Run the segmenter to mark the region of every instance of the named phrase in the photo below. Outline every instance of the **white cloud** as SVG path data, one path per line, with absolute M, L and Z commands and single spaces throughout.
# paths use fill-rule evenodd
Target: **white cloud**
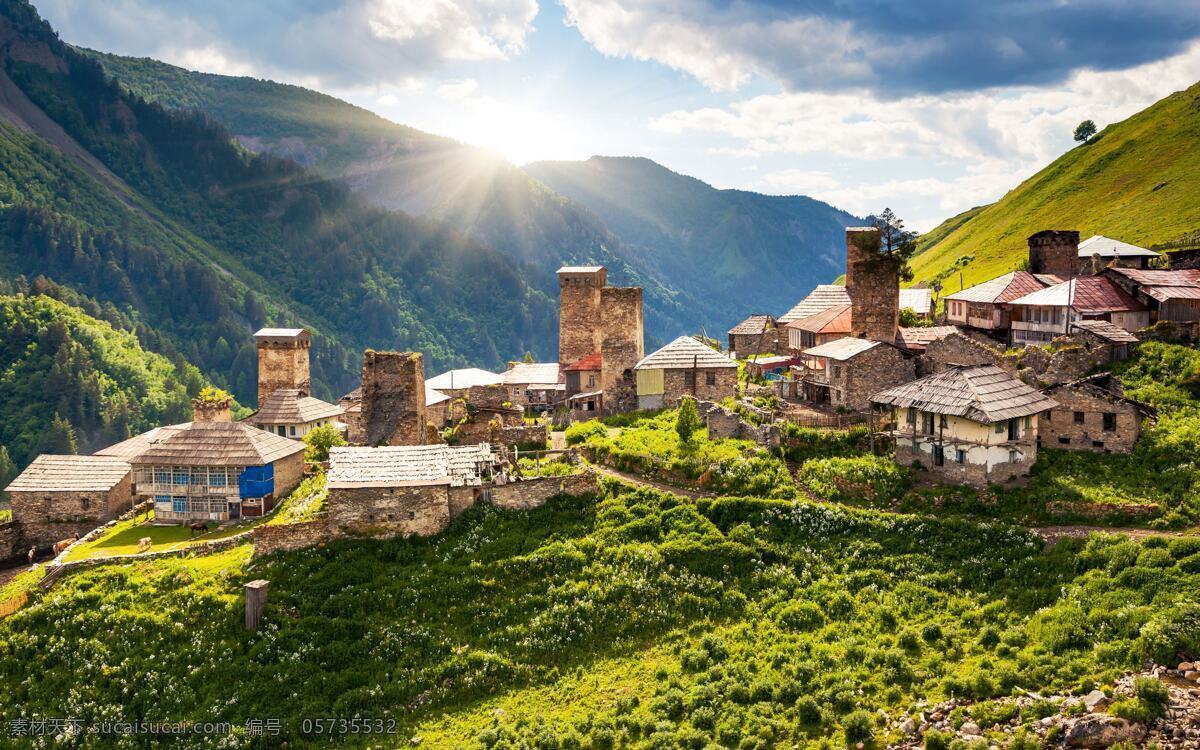
M 400 42 L 435 39 L 440 54 L 447 60 L 474 60 L 503 59 L 523 51 L 526 37 L 538 8 L 536 0 L 370 0 L 366 10 L 367 24 L 372 34 L 381 39 Z
M 472 96 L 478 90 L 478 83 L 474 78 L 461 79 L 463 80 L 448 81 L 439 86 L 436 91 L 438 96 L 444 99 L 451 100 L 463 100 Z

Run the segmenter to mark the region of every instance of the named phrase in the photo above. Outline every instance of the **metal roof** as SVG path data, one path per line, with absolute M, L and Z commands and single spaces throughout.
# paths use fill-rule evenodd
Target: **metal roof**
M 482 470 L 495 464 L 497 460 L 487 443 L 468 446 L 429 445 L 413 446 L 352 447 L 335 447 L 330 450 L 330 467 L 327 477 L 327 485 L 330 489 L 347 488 L 446 485 L 458 487 L 482 485 Z
M 850 305 L 850 299 L 845 287 L 840 285 L 823 284 L 816 287 L 789 311 L 777 319 L 779 323 L 789 323 L 795 320 L 805 318 L 834 306 Z
M 123 458 L 132 464 L 163 464 L 197 466 L 252 466 L 268 464 L 304 450 L 305 446 L 301 443 L 255 427 L 245 422 L 189 422 L 175 425 L 160 427 L 99 451 L 94 455 Z
M 831 307 L 807 317 L 799 319 L 787 324 L 787 327 L 814 333 L 831 334 L 849 334 L 851 330 L 851 306 L 847 304 Z
M 1134 335 L 1110 322 L 1102 320 L 1082 320 L 1074 322 L 1071 327 L 1080 329 L 1112 343 L 1137 343 L 1138 339 Z
M 1014 271 L 946 296 L 945 300 L 995 304 L 1009 302 L 1044 288 L 1049 285 L 1034 275 L 1024 271 Z
M 289 338 L 298 337 L 308 332 L 302 328 L 262 328 L 254 334 L 254 338 Z
M 1160 270 L 1147 270 L 1112 267 L 1104 270 L 1105 272 L 1121 275 L 1140 285 L 1159 286 L 1200 286 L 1200 269 Z
M 500 376 L 505 384 L 557 384 L 560 379 L 559 363 L 516 363 Z
M 1141 311 L 1147 308 L 1108 278 L 1094 276 L 1077 278 L 1036 291 L 1011 301 L 1013 305 L 1069 306 L 1076 311 L 1098 313 L 1120 311 Z
M 1057 402 L 994 365 L 952 366 L 941 372 L 879 392 L 871 398 L 874 403 L 901 408 L 914 408 L 933 413 L 964 417 L 976 422 L 989 424 L 1004 420 L 1038 414 L 1058 406 Z
M 129 463 L 113 457 L 44 454 L 39 456 L 6 487 L 8 492 L 82 492 L 89 491 L 106 492 L 110 490 L 129 474 L 131 468 Z
M 1095 255 L 1107 258 L 1112 257 L 1158 257 L 1158 253 L 1141 247 L 1099 235 L 1096 235 L 1078 244 L 1078 257 L 1083 258 L 1089 258 Z
M 919 315 L 926 315 L 930 312 L 932 304 L 932 290 L 929 288 L 903 288 L 899 290 L 899 298 L 898 305 L 899 309 L 910 309 Z
M 450 400 L 449 396 L 426 385 L 425 388 L 425 402 L 426 406 L 435 405 Z
M 820 357 L 841 361 L 848 360 L 880 344 L 881 342 L 850 337 L 846 337 L 804 350 L 803 354 L 807 356 Z
M 301 395 L 300 390 L 280 389 L 271 393 L 257 412 L 244 420 L 254 425 L 273 424 L 304 424 L 323 419 L 338 417 L 344 414 L 344 407 L 328 403 L 310 396 Z
M 773 316 L 764 314 L 753 314 L 742 321 L 728 331 L 728 335 L 751 335 L 764 333 L 774 327 L 774 320 Z
M 604 266 L 564 266 L 557 270 L 557 274 L 574 273 L 593 273 L 605 270 Z
M 1142 286 L 1140 291 L 1160 302 L 1176 299 L 1187 299 L 1200 300 L 1200 286 Z
M 599 371 L 602 366 L 602 356 L 601 352 L 593 352 L 568 365 L 562 369 L 565 371 Z
M 467 389 L 473 386 L 492 385 L 504 382 L 503 376 L 477 368 L 464 368 L 447 371 L 425 381 L 426 386 L 438 390 L 460 390 Z
M 645 357 L 635 365 L 635 370 L 654 369 L 725 368 L 737 368 L 737 362 L 690 336 L 681 336 L 655 352 Z

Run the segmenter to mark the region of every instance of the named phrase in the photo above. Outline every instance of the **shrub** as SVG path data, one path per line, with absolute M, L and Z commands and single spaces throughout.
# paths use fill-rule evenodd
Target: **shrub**
M 811 460 L 804 463 L 798 474 L 798 480 L 817 496 L 834 501 L 852 503 L 865 502 L 869 504 L 889 504 L 903 495 L 911 485 L 911 472 L 895 464 L 890 458 L 872 455 L 855 457 L 837 457 Z
M 932 729 L 925 731 L 924 740 L 924 746 L 925 750 L 949 750 L 952 741 L 955 737 L 950 733 Z
M 781 627 L 791 632 L 804 632 L 817 629 L 824 625 L 825 617 L 820 607 L 809 601 L 797 601 L 788 604 L 781 608 L 777 618 Z
M 822 721 L 822 715 L 820 707 L 812 697 L 806 696 L 798 699 L 795 705 L 797 717 L 800 722 L 807 726 L 818 726 Z
M 848 746 L 853 746 L 859 742 L 868 743 L 873 737 L 873 722 L 871 714 L 864 710 L 856 710 L 842 718 L 842 725 L 844 738 Z
M 676 417 L 675 430 L 681 442 L 685 444 L 689 443 L 696 432 L 703 427 L 697 409 L 695 399 L 690 397 L 683 397 Z
M 334 447 L 344 446 L 348 444 L 340 431 L 330 425 L 322 425 L 314 428 L 304 435 L 302 440 L 305 445 L 305 460 L 312 462 L 328 462 L 330 449 Z
M 1141 701 L 1154 711 L 1156 716 L 1161 716 L 1170 702 L 1169 689 L 1161 680 L 1151 677 L 1137 677 L 1134 682 L 1134 693 L 1137 699 Z
M 593 437 L 603 437 L 607 435 L 608 428 L 602 422 L 595 420 L 590 421 L 575 423 L 569 426 L 565 431 L 565 440 L 568 445 L 575 445 L 583 443 Z

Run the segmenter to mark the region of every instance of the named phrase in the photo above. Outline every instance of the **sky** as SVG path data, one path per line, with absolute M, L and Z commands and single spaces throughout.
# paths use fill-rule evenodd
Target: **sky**
M 1200 79 L 1200 0 L 993 0 L 989 3 L 954 0 L 248 0 L 33 0 L 40 13 L 71 43 L 120 54 L 148 56 L 193 69 L 285 81 L 327 92 L 404 124 L 494 149 L 514 162 L 585 159 L 594 154 L 643 156 L 718 187 L 812 196 L 861 216 L 891 207 L 913 228 L 924 231 L 971 206 L 992 202 L 1072 146 L 1073 127 L 1086 118 L 1103 128 Z

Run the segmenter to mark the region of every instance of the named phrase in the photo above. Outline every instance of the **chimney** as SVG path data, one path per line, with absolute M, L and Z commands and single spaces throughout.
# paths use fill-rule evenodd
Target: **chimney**
M 1080 264 L 1078 256 L 1079 232 L 1072 230 L 1045 230 L 1028 237 L 1029 259 L 1029 271 L 1035 274 L 1051 274 L 1066 280 L 1079 274 Z
M 258 407 L 262 407 L 267 397 L 277 390 L 299 390 L 302 396 L 311 396 L 310 359 L 311 335 L 306 329 L 264 328 L 254 334 L 258 355 Z
M 192 402 L 195 422 L 232 422 L 232 416 L 231 410 L 232 400 L 231 395 L 215 400 L 201 397 L 194 398 Z
M 893 344 L 897 333 L 899 320 L 899 266 L 895 261 L 880 254 L 881 236 L 876 227 L 847 227 L 846 232 L 846 289 L 851 302 L 851 336 Z

